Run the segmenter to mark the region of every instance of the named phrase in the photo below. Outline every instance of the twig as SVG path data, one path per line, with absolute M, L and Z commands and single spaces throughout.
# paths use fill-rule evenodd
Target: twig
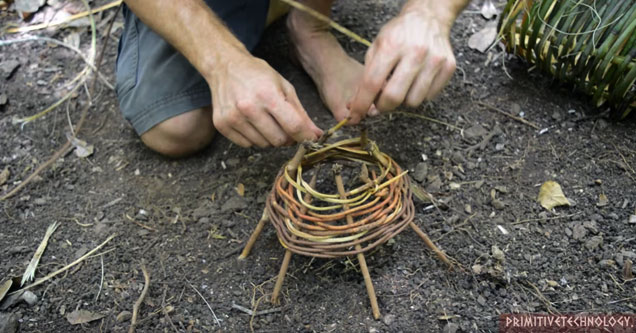
M 139 297 L 135 303 L 133 307 L 133 312 L 132 316 L 131 325 L 128 332 L 130 333 L 134 333 L 136 327 L 138 314 L 139 310 L 148 291 L 150 283 L 150 277 L 144 263 L 142 261 L 141 267 L 144 277 L 144 287 Z
M 103 286 L 104 274 L 104 266 L 103 255 L 100 256 L 101 266 L 101 277 L 98 292 L 95 298 L 95 302 L 97 302 L 99 298 Z
M 3 201 L 13 196 L 17 193 L 33 180 L 36 176 L 55 162 L 60 156 L 66 152 L 71 145 L 71 140 L 67 140 L 67 142 L 59 149 L 45 162 L 41 165 L 30 175 L 22 182 L 9 192 L 1 197 L 0 196 L 0 201 Z M 87 116 L 88 112 L 92 105 L 92 101 L 88 102 L 82 111 L 80 119 L 75 127 L 75 135 L 73 138 L 77 137 Z M 95 66 L 97 71 L 99 71 L 108 42 L 107 38 L 103 45 Z M 93 79 L 89 90 L 94 93 L 98 75 L 96 75 Z M 106 36 L 110 35 L 111 30 L 116 17 L 116 14 L 111 21 L 107 30 Z
M 455 130 L 462 131 L 462 128 L 453 125 L 446 122 L 422 115 L 414 113 L 402 111 L 395 111 L 388 114 L 400 114 L 419 118 L 451 128 Z
M 523 118 L 518 117 L 502 110 L 496 107 L 480 101 L 476 101 L 477 104 L 485 107 L 492 110 L 500 113 L 515 120 L 531 127 L 537 130 L 540 130 L 540 127 L 532 122 L 529 121 Z
M 501 129 L 497 124 L 494 129 L 484 137 L 484 139 L 479 143 L 469 147 L 465 149 L 466 151 L 470 153 L 474 151 L 475 150 L 485 150 L 485 149 L 488 144 L 492 139 L 494 137 L 503 133 Z
M 519 221 L 516 221 L 509 224 L 513 225 L 523 224 L 526 223 L 539 221 L 546 220 L 554 220 L 558 219 L 574 217 L 574 216 L 579 215 L 582 213 L 580 211 L 579 213 L 569 214 L 570 215 L 559 216 L 548 218 L 543 219 L 543 218 L 528 219 Z
M 190 282 L 186 277 L 186 281 L 190 286 L 203 300 L 212 314 L 215 321 L 218 326 L 221 327 L 220 322 L 216 315 L 211 306 L 205 298 Z
M 64 18 L 59 21 L 54 22 L 44 23 L 22 27 L 10 28 L 5 31 L 8 33 L 20 33 L 33 31 L 61 25 L 77 19 L 81 18 L 104 11 L 119 5 L 122 3 L 122 0 L 117 0 L 97 8 L 93 9 L 89 11 L 88 10 L 74 15 L 69 16 Z
M 282 311 L 283 307 L 279 307 L 265 310 L 257 311 L 256 312 L 252 310 L 239 305 L 235 303 L 233 303 L 231 307 L 235 309 L 245 313 L 251 316 L 259 316 Z
M 33 283 L 23 288 L 13 292 L 10 295 L 30 289 L 45 282 L 61 273 L 66 271 L 84 260 L 107 244 L 111 240 L 117 235 L 113 234 L 113 235 L 109 236 L 105 241 L 98 246 L 81 257 L 77 259 L 70 264 L 48 275 L 43 278 L 37 280 Z
M 328 17 L 307 6 L 304 5 L 294 0 L 279 0 L 303 12 L 308 14 L 318 20 L 328 24 L 329 26 L 343 34 L 360 43 L 368 47 L 371 47 L 371 42 L 346 28 L 340 25 L 332 20 Z

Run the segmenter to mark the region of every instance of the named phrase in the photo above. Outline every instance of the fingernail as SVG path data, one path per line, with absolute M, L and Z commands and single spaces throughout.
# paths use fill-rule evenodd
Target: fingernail
M 380 113 L 377 108 L 373 105 L 372 105 L 370 109 L 368 114 L 373 117 L 378 116 Z

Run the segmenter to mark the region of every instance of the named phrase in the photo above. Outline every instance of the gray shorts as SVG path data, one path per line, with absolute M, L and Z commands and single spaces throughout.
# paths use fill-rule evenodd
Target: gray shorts
M 116 73 L 116 91 L 122 113 L 140 135 L 165 120 L 189 111 L 211 105 L 211 97 L 209 87 L 203 78 L 184 56 L 179 53 L 169 44 L 142 22 L 125 5 L 123 10 L 125 25 L 119 44 Z M 270 0 L 205 0 L 212 9 L 226 24 L 238 39 L 251 51 L 258 42 L 264 29 Z

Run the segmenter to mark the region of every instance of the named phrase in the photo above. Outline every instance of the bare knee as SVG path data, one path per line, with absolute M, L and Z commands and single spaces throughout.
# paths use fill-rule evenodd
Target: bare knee
M 190 111 L 163 121 L 148 131 L 142 134 L 141 139 L 148 147 L 163 155 L 171 157 L 183 157 L 194 153 L 200 150 L 209 144 L 212 140 L 216 131 L 212 123 L 211 108 L 207 107 Z

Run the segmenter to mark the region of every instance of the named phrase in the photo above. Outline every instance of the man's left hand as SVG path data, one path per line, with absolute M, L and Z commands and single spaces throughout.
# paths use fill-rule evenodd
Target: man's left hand
M 451 78 L 456 66 L 456 62 L 449 40 L 450 28 L 454 19 L 436 15 L 437 10 L 429 7 L 436 5 L 430 1 L 428 6 L 406 9 L 382 28 L 372 45 L 366 53 L 364 74 L 356 93 L 349 104 L 351 124 L 358 123 L 366 114 L 373 102 L 379 111 L 390 111 L 403 104 L 413 107 L 420 105 L 424 100 L 430 100 L 438 94 Z M 438 2 L 436 6 L 443 6 L 443 2 Z

